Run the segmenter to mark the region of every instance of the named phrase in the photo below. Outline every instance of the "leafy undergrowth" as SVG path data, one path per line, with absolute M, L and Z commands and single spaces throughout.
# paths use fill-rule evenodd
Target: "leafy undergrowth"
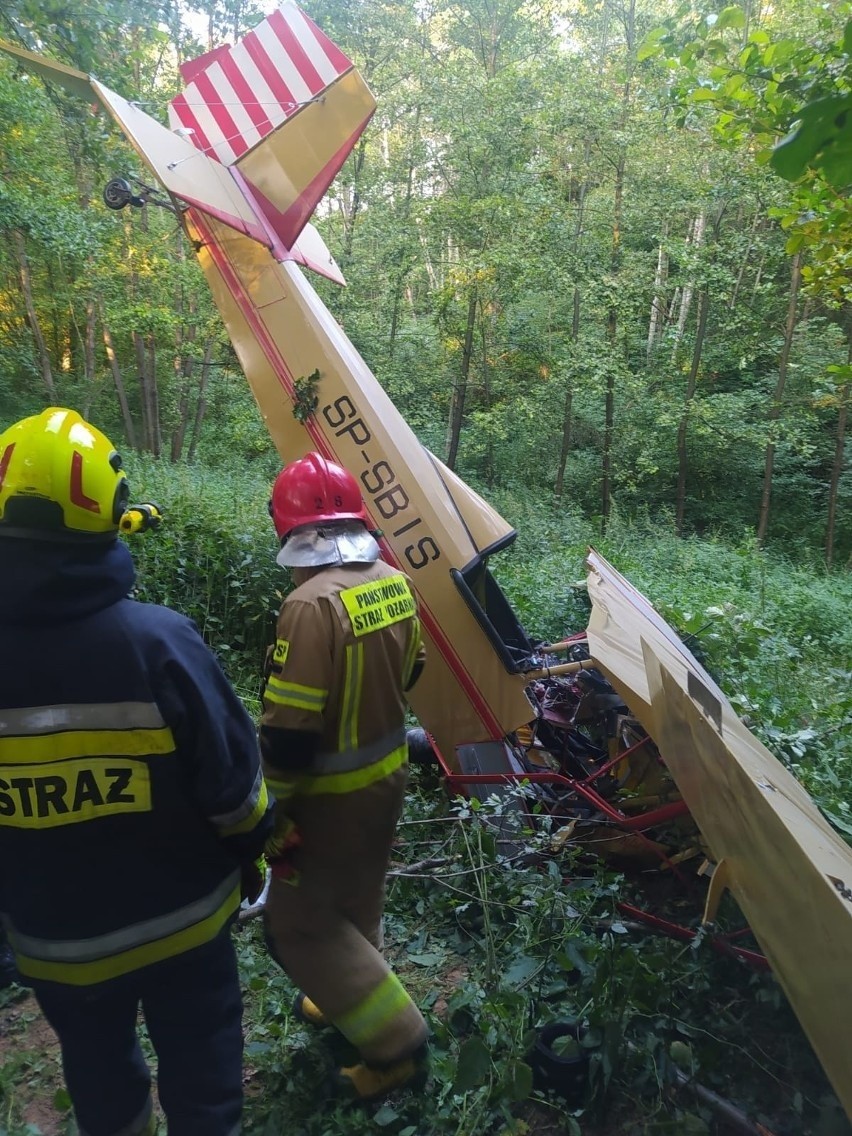
M 319 1033 L 294 1021 L 290 1008 L 294 992 L 286 977 L 270 970 L 257 924 L 246 924 L 237 935 L 247 987 L 248 1134 L 330 1136 L 381 1130 L 396 1136 L 580 1136 L 655 1136 L 667 1133 L 723 1134 L 730 1131 L 714 1110 L 676 1083 L 689 1078 L 721 1096 L 776 1136 L 848 1136 L 850 1129 L 795 1018 L 773 977 L 716 953 L 701 935 L 691 944 L 642 933 L 619 916 L 615 903 L 645 886 L 608 871 L 579 848 L 550 855 L 547 828 L 533 835 L 511 802 L 474 810 L 445 801 L 428 771 L 417 771 L 392 865 L 386 921 L 387 950 L 394 967 L 429 1018 L 432 1030 L 430 1083 L 426 1093 L 406 1093 L 365 1108 L 341 1104 L 327 1089 L 329 1072 L 354 1054 L 334 1031 Z M 585 1093 L 571 1103 L 537 1089 L 529 1059 L 540 1027 L 566 1019 L 580 1023 L 580 1051 L 588 1056 Z M 697 925 L 700 910 L 689 896 L 680 917 Z
M 432 1031 L 430 1080 L 426 1092 L 406 1092 L 365 1107 L 342 1103 L 328 1087 L 332 1068 L 353 1058 L 353 1052 L 335 1031 L 316 1032 L 292 1017 L 293 986 L 266 955 L 259 920 L 246 922 L 234 929 L 246 996 L 246 1134 L 257 1136 L 343 1136 L 380 1131 L 400 1136 L 648 1136 L 732 1133 L 714 1109 L 676 1083 L 688 1079 L 719 1095 L 774 1136 L 849 1136 L 850 1129 L 796 1020 L 773 977 L 716 953 L 700 934 L 691 944 L 647 934 L 619 914 L 617 901 L 639 897 L 669 904 L 681 922 L 697 926 L 701 903 L 657 873 L 615 874 L 581 848 L 564 845 L 554 855 L 547 820 L 538 821 L 534 832 L 512 798 L 476 807 L 446 800 L 431 769 L 416 769 L 389 876 L 386 934 L 388 957 L 428 1018 Z M 0 996 L 0 1136 L 63 1136 L 71 1130 L 55 1044 L 31 999 L 10 991 Z M 581 1096 L 568 1102 L 537 1087 L 529 1058 L 542 1025 L 573 1020 L 581 1026 L 573 1052 L 588 1057 Z

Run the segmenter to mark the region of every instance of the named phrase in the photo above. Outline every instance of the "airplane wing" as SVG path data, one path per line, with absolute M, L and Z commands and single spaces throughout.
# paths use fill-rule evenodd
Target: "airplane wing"
M 852 1043 L 852 999 L 848 977 L 852 945 L 852 851 L 830 827 L 802 785 L 745 726 L 721 690 L 644 597 L 593 549 L 587 557 L 588 583 L 593 609 L 588 629 L 590 653 L 653 738 L 717 863 L 708 899 L 708 918 L 724 887 L 729 888 L 749 922 L 844 1107 L 852 1117 L 852 1080 L 848 1077 Z

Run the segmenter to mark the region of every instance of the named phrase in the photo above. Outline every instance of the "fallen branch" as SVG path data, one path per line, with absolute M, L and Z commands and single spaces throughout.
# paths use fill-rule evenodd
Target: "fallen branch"
M 710 1108 L 727 1124 L 745 1136 L 774 1136 L 771 1132 L 762 1125 L 752 1122 L 746 1114 L 729 1101 L 694 1080 L 681 1069 L 674 1067 L 673 1074 L 679 1088 L 687 1089 L 694 1094 L 697 1099 Z
M 442 858 L 436 858 L 426 859 L 397 868 L 392 868 L 386 873 L 387 877 L 399 878 L 408 876 L 424 870 L 443 866 L 450 862 L 449 856 Z
M 747 1115 L 730 1101 L 697 1082 L 680 1068 L 672 1063 L 671 1070 L 678 1089 L 688 1089 L 696 1098 L 715 1112 L 730 1127 L 744 1136 L 773 1136 L 773 1133 L 762 1125 L 751 1121 Z M 639 1047 L 628 1040 L 627 1047 L 631 1053 L 640 1054 Z

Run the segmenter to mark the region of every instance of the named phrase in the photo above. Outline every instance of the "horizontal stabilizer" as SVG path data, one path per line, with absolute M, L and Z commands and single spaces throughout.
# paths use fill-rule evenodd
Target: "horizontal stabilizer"
M 83 73 L 0 40 L 0 49 L 15 58 L 40 77 L 60 85 L 70 92 L 91 102 L 98 101 L 109 111 L 143 161 L 168 192 L 181 201 L 194 206 L 243 233 L 269 246 L 270 241 L 262 224 L 227 168 L 205 156 L 185 138 L 174 133 L 113 91 Z
M 312 224 L 308 223 L 302 231 L 293 247 L 291 255 L 293 260 L 334 282 L 340 285 L 345 285 L 345 280 L 342 273 L 319 233 Z
M 256 214 L 226 167 L 208 158 L 184 138 L 177 135 L 123 98 L 94 80 L 92 86 L 100 100 L 120 126 L 138 154 L 170 194 L 267 245 L 268 240 Z

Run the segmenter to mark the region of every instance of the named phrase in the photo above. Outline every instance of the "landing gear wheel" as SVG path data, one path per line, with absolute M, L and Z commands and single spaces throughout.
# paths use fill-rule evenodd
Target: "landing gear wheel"
M 130 185 L 124 178 L 113 178 L 108 182 L 103 191 L 103 200 L 106 206 L 113 210 L 119 210 L 130 204 L 134 195 Z

